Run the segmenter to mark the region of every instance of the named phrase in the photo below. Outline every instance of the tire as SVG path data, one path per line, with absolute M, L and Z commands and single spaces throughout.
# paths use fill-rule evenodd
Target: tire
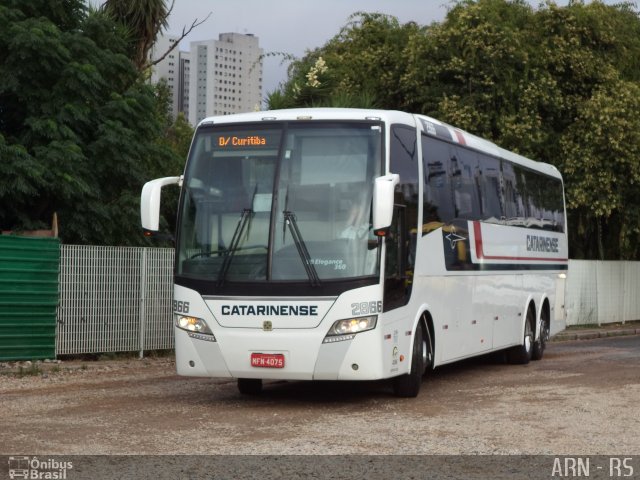
M 532 356 L 532 360 L 541 360 L 548 341 L 550 336 L 550 321 L 549 314 L 547 309 L 543 308 L 540 321 L 539 328 L 539 338 L 534 342 L 533 347 Z
M 510 364 L 528 364 L 531 359 L 533 354 L 534 334 L 533 326 L 535 323 L 535 311 L 532 305 L 530 306 L 527 311 L 524 336 L 522 344 L 511 348 L 508 353 L 508 359 Z
M 425 374 L 427 367 L 431 361 L 431 348 L 424 330 L 423 322 L 419 321 L 414 337 L 411 368 L 410 373 L 397 377 L 393 379 L 393 386 L 394 394 L 399 397 L 411 398 L 417 396 L 420 390 L 423 375 Z
M 255 379 L 239 378 L 237 382 L 238 389 L 242 394 L 249 395 L 256 395 L 261 393 L 263 385 L 261 379 Z

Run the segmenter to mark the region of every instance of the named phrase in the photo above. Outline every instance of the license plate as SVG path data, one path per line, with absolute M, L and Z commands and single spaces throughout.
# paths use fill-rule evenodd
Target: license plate
M 284 354 L 275 354 L 255 353 L 251 353 L 251 366 L 261 368 L 284 368 Z

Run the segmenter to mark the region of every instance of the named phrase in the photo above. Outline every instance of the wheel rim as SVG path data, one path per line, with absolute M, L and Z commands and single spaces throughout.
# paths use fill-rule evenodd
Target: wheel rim
M 543 317 L 540 321 L 539 328 L 539 344 L 541 348 L 544 348 L 546 344 L 547 340 L 549 336 L 549 329 L 546 322 L 545 323 L 544 318 Z
M 428 363 L 428 357 L 427 344 L 426 339 L 423 339 L 422 344 L 422 356 L 423 364 L 426 368 L 426 366 Z
M 544 330 L 543 328 L 544 336 L 544 341 L 545 345 L 549 340 L 550 336 L 550 330 L 548 322 L 544 322 Z
M 532 322 L 531 323 L 532 318 L 531 311 L 530 309 L 529 312 L 525 327 L 525 332 L 524 345 L 527 352 L 531 351 L 532 347 L 533 337 L 533 331 L 531 326 Z

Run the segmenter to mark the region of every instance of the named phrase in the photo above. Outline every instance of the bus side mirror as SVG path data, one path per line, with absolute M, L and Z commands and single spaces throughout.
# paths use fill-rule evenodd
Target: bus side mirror
M 373 231 L 378 236 L 385 236 L 392 223 L 393 218 L 394 196 L 395 187 L 399 184 L 400 178 L 398 174 L 389 174 L 375 179 L 373 194 Z
M 175 184 L 181 185 L 183 176 L 175 176 L 173 177 L 166 177 L 153 180 L 146 183 L 143 187 L 141 195 L 140 211 L 142 227 L 146 235 L 151 236 L 158 232 L 159 228 L 160 205 L 161 189 L 165 186 Z

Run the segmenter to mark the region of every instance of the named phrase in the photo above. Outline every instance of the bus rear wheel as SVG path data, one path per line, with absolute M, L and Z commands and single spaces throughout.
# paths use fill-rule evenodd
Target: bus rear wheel
M 538 340 L 534 342 L 532 356 L 532 360 L 538 360 L 542 359 L 545 348 L 550 336 L 550 321 L 549 314 L 547 309 L 543 308 L 540 321 L 539 330 L 539 336 Z
M 509 363 L 516 364 L 528 364 L 532 358 L 533 353 L 534 335 L 535 313 L 533 306 L 529 306 L 527 313 L 525 324 L 525 330 L 522 344 L 511 348 L 508 353 Z
M 261 379 L 255 379 L 239 378 L 237 381 L 238 390 L 243 394 L 250 395 L 256 395 L 261 393 L 263 385 Z
M 430 346 L 424 331 L 424 327 L 421 320 L 417 326 L 413 344 L 412 360 L 410 373 L 394 378 L 393 383 L 394 394 L 399 397 L 416 397 L 420 390 L 423 376 L 430 361 Z

